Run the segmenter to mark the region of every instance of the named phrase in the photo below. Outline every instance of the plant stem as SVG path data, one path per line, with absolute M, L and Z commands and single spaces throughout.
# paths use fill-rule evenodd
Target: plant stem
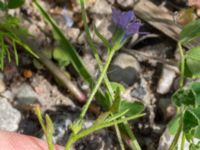
M 185 59 L 184 52 L 182 47 L 181 42 L 178 42 L 178 46 L 181 59 L 180 62 L 181 60 L 180 69 L 180 77 L 179 84 L 179 88 L 183 88 L 184 83 L 184 79 L 185 65 Z M 179 110 L 178 108 L 178 112 L 182 114 L 181 115 L 180 124 L 177 132 L 175 136 L 171 145 L 170 146 L 169 150 L 174 150 L 174 149 L 178 142 L 178 140 L 180 136 L 182 130 L 183 124 L 183 115 L 184 109 L 182 105 Z M 184 145 L 185 137 L 183 134 L 181 141 L 181 148 Z
M 83 108 L 80 116 L 80 119 L 83 119 L 88 109 L 90 104 L 91 104 L 91 102 L 93 99 L 97 91 L 101 84 L 102 80 L 103 80 L 109 66 L 113 56 L 115 52 L 114 50 L 111 50 L 109 54 L 108 53 L 108 57 L 105 65 L 99 78 L 98 79 L 96 84 L 92 91 L 92 92 L 86 103 Z
M 91 36 L 88 25 L 87 24 L 86 12 L 84 6 L 84 0 L 80 0 L 82 16 L 85 30 L 87 39 L 89 43 L 89 45 L 91 49 L 96 60 L 101 72 L 103 72 L 103 67 L 102 63 L 95 46 L 91 37 Z M 136 141 L 131 143 L 133 144 L 131 145 L 136 145 L 134 146 L 139 148 L 136 150 L 140 150 L 140 147 L 138 143 L 137 142 L 136 138 L 132 138 L 135 137 L 132 132 L 129 126 L 127 125 L 129 124 L 124 125 L 126 126 L 126 131 L 129 135 L 129 136 L 131 139 L 131 141 Z M 107 74 L 105 74 L 104 77 L 104 82 L 109 92 L 109 93 L 113 99 L 114 95 L 113 90 L 109 80 L 108 79 Z M 115 128 L 116 132 L 121 148 L 123 149 L 124 145 L 123 147 L 123 143 L 119 130 L 118 125 L 115 125 Z M 109 106 L 113 105 L 112 104 L 112 102 L 109 98 Z M 109 49 L 108 51 L 110 51 Z
M 111 126 L 115 124 L 117 124 L 128 121 L 129 120 L 138 118 L 143 116 L 146 114 L 140 114 L 133 116 L 129 117 L 119 120 L 118 120 L 114 122 L 113 121 L 109 122 L 104 122 L 100 124 L 93 126 L 90 127 L 82 131 L 77 134 L 72 134 L 69 139 L 66 145 L 65 150 L 69 150 L 72 144 L 79 139 L 85 136 L 98 130 L 104 128 Z
M 121 148 L 121 150 L 125 150 L 125 147 L 122 140 L 121 134 L 119 128 L 117 124 L 114 125 L 117 137 Z
M 84 6 L 84 0 L 80 0 L 81 8 L 82 16 L 85 30 L 87 39 L 90 47 L 96 60 L 101 72 L 103 71 L 103 65 L 101 60 L 99 56 L 95 46 L 92 39 L 89 29 L 88 25 L 87 24 L 86 12 Z M 107 74 L 105 74 L 104 79 L 105 84 L 111 96 L 113 95 L 113 91 L 107 76 Z M 110 102 L 110 106 L 112 103 L 113 102 Z
M 86 12 L 84 6 L 84 0 L 80 0 L 82 16 L 85 30 L 87 39 L 90 47 L 96 60 L 101 72 L 103 71 L 103 67 L 102 62 L 98 54 L 97 50 L 91 37 L 91 36 L 88 25 L 87 24 Z M 114 95 L 113 90 L 111 86 L 110 81 L 109 81 L 106 73 L 104 77 L 104 82 L 108 90 L 111 97 L 114 98 Z M 124 150 L 125 150 L 125 149 L 120 133 L 118 126 L 119 125 L 115 125 L 115 129 L 118 140 L 120 144 L 121 149 Z M 109 100 L 109 106 L 113 105 L 112 104 L 112 100 L 111 99 L 107 99 Z M 111 49 L 107 50 L 109 52 L 110 50 Z
M 176 146 L 180 136 L 182 128 L 182 119 L 180 119 L 180 125 L 176 134 L 174 138 L 172 143 L 171 144 L 169 148 L 169 150 L 174 150 Z M 182 118 L 182 117 L 181 116 L 181 118 Z
M 181 112 L 180 116 L 181 114 L 180 118 L 181 116 L 179 123 L 180 121 L 180 124 L 177 132 L 175 136 L 171 145 L 170 146 L 169 150 L 174 150 L 174 149 L 176 146 L 178 142 L 179 138 L 180 137 L 183 126 L 183 115 L 185 110 L 182 106 L 179 110 L 180 114 Z M 181 146 L 182 148 L 182 143 L 184 147 L 185 136 L 182 135 L 181 142 Z
M 185 135 L 183 131 L 182 136 L 181 140 L 182 138 L 181 142 L 181 146 L 180 150 L 184 150 L 185 139 Z
M 182 88 L 184 83 L 184 79 L 185 65 L 185 61 L 184 52 L 182 46 L 180 42 L 178 42 L 178 46 L 181 59 L 180 62 L 181 60 L 180 72 L 180 76 L 179 87 Z
M 123 124 L 126 130 L 126 131 L 128 134 L 131 140 L 131 148 L 134 150 L 141 150 L 139 143 L 138 144 L 137 140 L 132 131 L 128 124 L 128 122 L 126 122 Z

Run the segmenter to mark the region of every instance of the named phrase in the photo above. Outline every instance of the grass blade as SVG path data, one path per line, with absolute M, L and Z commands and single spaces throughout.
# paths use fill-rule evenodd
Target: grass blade
M 4 65 L 4 53 L 5 51 L 4 42 L 2 38 L 1 43 L 1 48 L 0 57 L 1 61 L 0 59 L 1 68 L 3 71 Z
M 13 41 L 13 47 L 15 59 L 16 65 L 20 64 L 19 63 L 18 55 L 16 47 L 15 41 Z
M 11 58 L 10 53 L 7 46 L 5 46 L 5 49 L 8 60 L 9 64 L 11 62 Z
M 93 26 L 94 28 L 94 30 L 96 34 L 99 38 L 99 40 L 100 38 L 103 43 L 107 48 L 109 51 L 111 48 L 111 46 L 109 42 L 97 29 L 95 25 Z
M 88 80 L 90 84 L 92 79 L 92 78 L 89 73 L 86 69 L 80 57 L 77 53 L 75 49 L 71 44 L 65 37 L 64 35 L 55 22 L 47 13 L 40 5 L 37 0 L 35 0 L 34 3 L 41 13 L 42 15 L 52 27 L 52 28 L 54 32 L 57 36 L 61 45 L 69 57 L 71 62 L 75 68 L 78 73 L 82 75 L 87 82 Z
M 59 28 L 55 22 L 47 13 L 40 5 L 37 0 L 34 0 L 34 3 L 35 5 L 41 13 L 42 15 L 46 20 L 52 27 L 52 29 L 56 35 L 59 39 L 59 41 L 64 51 L 70 58 L 70 60 L 72 64 L 76 70 L 89 85 L 90 85 L 91 89 L 94 87 L 95 83 L 95 82 L 92 78 L 88 71 L 84 65 L 80 57 L 73 46 L 66 38 L 63 33 Z M 97 99 L 100 104 L 101 105 L 106 109 L 109 107 L 105 101 L 107 99 L 105 99 L 103 94 L 100 88 L 96 94 Z
M 46 127 L 47 131 L 46 129 L 47 134 L 46 132 L 47 135 L 46 136 L 48 144 L 48 149 L 50 150 L 54 150 L 53 139 L 53 124 L 49 116 L 47 115 L 45 116 L 46 122 Z

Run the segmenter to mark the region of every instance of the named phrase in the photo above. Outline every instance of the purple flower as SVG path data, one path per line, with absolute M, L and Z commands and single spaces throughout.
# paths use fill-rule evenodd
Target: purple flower
M 125 37 L 130 36 L 137 33 L 140 33 L 139 30 L 142 25 L 142 23 L 138 20 L 133 12 L 134 11 L 121 12 L 121 11 L 114 8 L 112 8 L 112 19 L 114 23 L 117 27 L 118 28 L 123 30 L 124 33 L 125 31 Z

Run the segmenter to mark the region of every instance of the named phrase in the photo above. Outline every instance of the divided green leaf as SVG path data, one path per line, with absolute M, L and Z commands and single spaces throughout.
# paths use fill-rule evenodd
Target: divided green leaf
M 180 34 L 180 42 L 183 43 L 187 43 L 194 39 L 195 38 L 199 36 L 200 36 L 200 19 L 199 19 L 197 20 L 196 20 L 190 23 L 185 26 Z
M 196 107 L 189 110 L 194 114 L 195 114 L 195 115 L 198 119 L 199 121 L 200 119 L 200 106 Z
M 7 5 L 1 1 L 0 2 L 0 10 L 4 11 L 5 9 L 6 11 Z
M 186 133 L 190 133 L 190 131 L 199 125 L 198 119 L 195 114 L 188 110 L 186 110 L 184 114 L 183 121 L 183 131 Z
M 70 60 L 68 56 L 67 53 L 65 53 L 62 49 L 58 48 L 55 48 L 53 52 L 53 58 L 58 61 L 60 67 L 66 67 L 68 64 L 69 66 Z
M 144 109 L 144 105 L 140 102 L 129 102 L 125 100 L 121 101 L 121 102 L 119 110 L 121 112 L 125 110 L 129 110 L 126 115 L 127 116 L 131 116 L 141 113 Z
M 194 137 L 200 139 L 200 124 L 195 130 Z
M 196 47 L 195 47 L 191 49 L 186 53 L 185 58 L 185 76 L 190 77 L 199 77 L 200 75 L 200 64 L 199 66 L 200 62 L 200 46 Z
M 23 5 L 25 1 L 26 0 L 9 0 L 8 3 L 7 7 L 10 9 L 14 9 L 19 7 Z
M 197 105 L 200 105 L 200 82 L 193 82 L 192 84 L 191 82 L 190 89 L 194 91 L 195 97 L 195 101 Z
M 174 93 L 172 97 L 172 100 L 175 105 L 179 107 L 182 105 L 187 105 L 185 106 L 193 105 L 194 107 L 195 103 L 195 97 L 194 93 L 191 89 L 183 90 L 185 89 L 180 89 Z
M 176 115 L 168 124 L 167 127 L 169 131 L 170 134 L 175 135 L 178 130 L 180 123 L 180 115 Z
M 196 143 L 198 144 L 192 143 L 190 144 L 189 149 L 190 150 L 199 150 L 200 148 L 200 142 Z
M 193 140 L 195 132 L 195 128 L 193 128 L 186 133 L 185 132 L 185 137 L 189 143 L 190 142 Z

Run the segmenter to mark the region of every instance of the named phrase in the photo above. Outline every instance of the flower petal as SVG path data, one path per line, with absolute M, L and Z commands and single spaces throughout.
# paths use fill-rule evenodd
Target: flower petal
M 138 22 L 133 22 L 129 24 L 126 29 L 126 34 L 129 35 L 137 33 L 139 33 L 139 30 L 142 25 L 142 23 Z
M 133 11 L 121 12 L 120 10 L 113 8 L 112 9 L 112 18 L 114 23 L 117 27 L 117 29 L 122 33 L 120 34 L 124 34 L 124 36 L 123 40 L 127 37 L 133 35 L 131 34 L 139 33 L 139 30 L 142 25 L 142 24 L 136 17 Z
M 119 25 L 123 28 L 125 29 L 131 21 L 135 19 L 135 15 L 134 15 L 133 11 L 127 11 L 129 12 L 125 12 L 121 13 L 120 18 Z
M 118 26 L 120 21 L 121 11 L 116 9 L 116 8 L 113 7 L 112 10 L 112 19 L 114 23 Z

